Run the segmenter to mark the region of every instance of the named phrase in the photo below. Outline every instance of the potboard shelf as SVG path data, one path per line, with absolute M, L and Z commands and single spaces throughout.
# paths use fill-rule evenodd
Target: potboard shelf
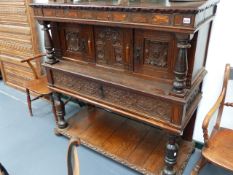
M 80 138 L 81 144 L 110 158 L 143 174 L 160 174 L 164 166 L 164 161 L 166 145 L 168 134 L 162 130 L 156 128 L 118 115 L 104 110 L 92 107 L 83 107 L 80 111 L 68 120 L 69 127 L 65 129 L 56 128 L 56 131 L 69 138 L 74 137 Z M 194 146 L 192 142 L 185 141 L 180 139 L 178 142 L 179 144 L 179 150 L 177 163 L 175 167 L 177 174 L 182 174 L 184 168 L 193 150 Z

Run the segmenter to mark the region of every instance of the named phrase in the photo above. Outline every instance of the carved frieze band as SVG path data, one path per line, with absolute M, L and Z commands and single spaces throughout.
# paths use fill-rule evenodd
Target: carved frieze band
M 151 97 L 142 95 L 138 93 L 136 93 L 113 86 L 107 85 L 102 85 L 101 82 L 92 81 L 85 78 L 77 77 L 75 75 L 63 73 L 63 72 L 53 70 L 53 78 L 55 86 L 64 88 L 69 89 L 78 93 L 85 96 L 89 96 L 91 98 L 96 98 L 103 101 L 103 102 L 108 103 L 119 106 L 124 109 L 139 113 L 150 118 L 158 118 L 170 121 L 172 110 L 172 105 L 169 103 L 155 97 Z

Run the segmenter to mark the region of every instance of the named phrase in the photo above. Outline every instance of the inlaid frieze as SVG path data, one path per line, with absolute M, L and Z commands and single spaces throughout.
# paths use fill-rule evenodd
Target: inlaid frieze
M 194 22 L 195 17 L 194 15 L 184 14 L 180 15 L 164 14 L 160 13 L 144 14 L 140 12 L 125 12 L 109 11 L 105 11 L 104 9 L 100 11 L 98 10 L 85 10 L 81 9 L 79 10 L 69 9 L 71 10 L 65 9 L 56 9 L 44 8 L 43 10 L 39 8 L 35 8 L 34 11 L 36 16 L 55 17 L 59 17 L 70 18 L 74 20 L 84 20 L 82 19 L 91 20 L 98 20 L 101 22 L 129 22 L 135 24 L 146 24 L 153 25 L 174 26 L 187 26 L 192 27 L 194 26 Z M 187 17 L 187 16 L 191 19 L 190 23 L 183 22 Z
M 172 111 L 172 107 L 171 103 L 162 100 L 158 98 L 154 97 L 145 96 L 135 92 L 129 90 L 125 90 L 119 87 L 115 86 L 108 85 L 103 83 L 87 79 L 83 77 L 77 76 L 71 74 L 67 74 L 62 72 L 53 70 L 53 75 L 54 85 L 58 87 L 68 89 L 74 91 L 79 94 L 91 98 L 97 98 L 105 103 L 109 103 L 113 105 L 119 106 L 124 109 L 144 115 L 149 118 L 160 118 L 164 120 L 170 120 Z
M 168 64 L 167 65 L 168 49 L 168 44 L 167 42 L 163 42 L 147 40 L 145 42 L 145 57 L 144 64 L 146 64 L 158 67 L 165 68 L 166 68 Z

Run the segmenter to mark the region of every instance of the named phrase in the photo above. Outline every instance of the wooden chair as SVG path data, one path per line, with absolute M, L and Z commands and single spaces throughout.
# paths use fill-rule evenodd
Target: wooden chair
M 21 64 L 22 63 L 26 62 L 32 70 L 34 78 L 33 80 L 30 80 L 25 83 L 26 92 L 27 96 L 27 100 L 29 111 L 31 116 L 33 116 L 31 102 L 32 104 L 32 101 L 36 100 L 42 97 L 49 97 L 50 101 L 52 105 L 52 110 L 56 121 L 57 123 L 57 119 L 54 101 L 52 97 L 52 91 L 48 88 L 47 83 L 47 78 L 44 74 L 44 76 L 40 76 L 31 62 L 31 61 L 42 57 L 46 55 L 47 54 L 39 54 L 39 55 L 21 60 Z M 30 92 L 32 92 L 39 95 L 34 98 L 35 99 L 31 99 Z
M 228 170 L 233 171 L 233 130 L 221 127 L 220 126 L 222 115 L 224 108 L 224 106 L 228 106 L 233 107 L 233 103 L 229 103 L 225 102 L 226 91 L 227 91 L 228 80 L 233 80 L 233 68 L 228 64 L 227 63 L 225 70 L 224 80 L 222 89 L 221 93 L 213 107 L 210 110 L 207 114 L 203 122 L 202 126 L 203 130 L 204 142 L 204 146 L 202 150 L 202 155 L 200 159 L 194 168 L 191 173 L 192 175 L 196 175 L 204 165 L 208 162 L 212 163 L 218 166 L 220 166 Z M 213 118 L 214 114 L 217 114 L 217 117 L 215 125 L 209 137 L 208 128 L 210 120 Z
M 68 175 L 79 175 L 80 173 L 79 162 L 78 155 L 76 147 L 80 145 L 80 140 L 78 139 L 74 139 L 74 138 L 70 140 L 68 148 L 67 157 L 67 163 Z

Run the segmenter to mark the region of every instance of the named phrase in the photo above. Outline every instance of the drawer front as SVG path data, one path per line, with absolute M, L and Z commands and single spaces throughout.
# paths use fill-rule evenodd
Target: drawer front
M 78 76 L 68 73 L 60 72 L 62 71 L 53 70 L 52 73 L 54 86 L 60 88 L 71 91 L 75 93 L 94 100 L 99 101 L 102 103 L 108 104 L 117 108 L 131 112 L 149 118 L 154 118 L 161 119 L 167 121 L 171 121 L 172 109 L 172 104 L 168 102 L 155 97 L 147 96 L 137 92 L 127 89 L 126 89 L 113 85 L 106 84 L 101 82 L 86 78 Z

